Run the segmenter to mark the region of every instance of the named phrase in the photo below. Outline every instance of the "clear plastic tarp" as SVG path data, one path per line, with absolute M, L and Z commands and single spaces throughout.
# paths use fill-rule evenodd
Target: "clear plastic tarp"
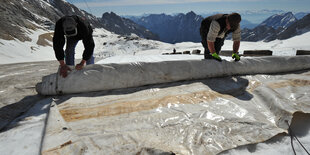
M 212 74 L 209 78 L 191 78 L 185 81 L 176 80 L 175 82 L 171 81 L 170 75 L 166 76 L 167 82 L 151 83 L 145 83 L 137 88 L 133 84 L 128 88 L 119 89 L 68 95 L 59 98 L 51 103 L 41 150 L 43 154 L 146 154 L 150 152 L 184 154 L 216 154 L 228 149 L 243 145 L 257 143 L 265 141 L 280 133 L 286 132 L 295 112 L 310 113 L 310 84 L 309 57 L 302 57 L 277 57 L 244 59 L 237 66 L 235 62 L 224 62 L 225 69 L 220 69 L 216 61 L 212 67 L 207 67 Z M 98 70 L 90 71 L 96 67 L 85 67 L 83 80 L 87 80 L 86 76 L 91 76 L 93 72 L 99 72 Z M 207 73 L 202 67 L 192 66 L 196 72 Z M 174 65 L 170 66 L 164 65 L 174 73 L 179 70 Z M 134 77 L 142 74 L 135 74 L 127 77 L 127 81 L 140 77 Z M 215 76 L 217 71 L 225 70 L 220 77 Z M 187 67 L 196 61 L 185 61 Z M 115 70 L 120 69 L 112 65 L 96 65 L 99 66 L 113 66 Z M 125 77 L 114 76 L 115 79 L 120 78 L 125 80 Z M 150 76 L 148 80 L 154 80 L 155 76 Z M 140 65 L 148 63 L 140 63 L 137 67 L 143 70 Z M 136 73 L 128 67 L 128 72 Z M 66 94 L 68 89 L 62 89 Z M 127 71 L 123 69 L 119 73 Z M 181 73 L 174 76 L 182 76 Z M 181 70 L 189 71 L 185 68 Z M 105 72 L 106 76 L 110 72 Z M 188 72 L 184 72 L 185 77 Z M 69 74 L 78 74 L 73 72 Z M 237 74 L 233 74 L 236 70 Z

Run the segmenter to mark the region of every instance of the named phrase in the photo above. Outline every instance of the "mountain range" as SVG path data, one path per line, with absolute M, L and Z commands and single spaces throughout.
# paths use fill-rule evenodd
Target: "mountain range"
M 289 12 L 287 13 L 276 15 L 274 15 L 268 18 L 260 24 L 254 28 L 252 29 L 246 29 L 246 28 L 242 30 L 242 40 L 245 41 L 266 41 L 266 42 L 278 39 L 282 40 L 283 39 L 287 39 L 294 36 L 302 34 L 306 32 L 310 31 L 310 14 L 309 14 L 298 20 L 292 13 L 293 12 Z
M 94 28 L 103 28 L 114 33 L 122 35 L 128 35 L 135 34 L 140 37 L 154 40 L 158 40 L 169 43 L 174 43 L 190 41 L 191 42 L 199 42 L 201 41 L 199 33 L 200 24 L 204 17 L 195 13 L 192 11 L 185 14 L 182 13 L 174 15 L 158 14 L 152 14 L 140 17 L 129 17 L 129 19 L 121 17 L 114 13 L 103 13 L 102 17 L 99 18 L 92 15 L 63 0 L 29 0 L 25 1 L 13 0 L 1 0 L 3 1 L 0 7 L 0 39 L 11 40 L 16 39 L 22 41 L 27 41 L 31 40 L 28 35 L 32 32 L 28 30 L 44 29 L 53 30 L 55 22 L 62 16 L 75 14 L 84 17 L 91 23 Z M 310 26 L 310 14 L 302 13 L 294 14 L 290 11 L 285 13 L 276 14 L 271 16 L 261 23 L 256 26 L 252 23 L 246 20 L 242 20 L 242 41 L 271 41 L 277 39 L 285 39 L 310 31 L 309 24 Z M 243 26 L 247 24 L 247 28 Z
M 278 27 L 286 28 L 292 24 L 293 23 L 297 21 L 297 19 L 292 12 L 287 12 L 289 13 L 277 14 L 276 14 L 268 18 L 260 24 L 257 26 L 261 26 L 265 25 L 271 27 L 275 29 L 280 28 Z
M 132 20 L 138 24 L 143 26 L 150 30 L 156 34 L 158 34 L 160 38 L 160 41 L 171 43 L 190 41 L 197 42 L 201 40 L 199 34 L 199 30 L 200 24 L 203 19 L 203 17 L 199 15 L 198 15 L 191 11 L 186 14 L 181 13 L 175 16 L 168 15 L 164 14 L 152 14 L 145 17 L 137 18 L 131 18 L 131 21 Z
M 0 14 L 1 12 L 0 20 L 0 39 L 10 40 L 17 39 L 21 41 L 27 41 L 31 40 L 28 36 L 29 30 L 44 29 L 54 29 L 54 25 L 57 20 L 61 17 L 65 15 L 76 14 L 84 17 L 91 22 L 94 27 L 102 27 L 102 25 L 98 19 L 94 16 L 84 11 L 79 9 L 73 5 L 69 3 L 62 0 L 29 0 L 25 1 L 15 0 L 2 0 L 0 7 Z
M 137 18 L 138 17 L 130 17 L 130 19 L 139 24 L 145 27 L 155 33 L 159 35 L 161 41 L 172 43 L 182 42 L 186 41 L 199 42 L 201 41 L 199 33 L 200 24 L 203 19 L 202 15 L 197 15 L 192 11 L 186 14 L 179 14 L 174 16 L 162 14 L 153 14 Z M 299 13 L 298 18 L 291 12 L 286 12 L 279 14 L 275 14 L 271 16 L 256 26 L 252 23 L 246 20 L 242 20 L 241 24 L 242 32 L 242 41 L 271 41 L 277 39 L 287 39 L 290 35 L 290 37 L 310 31 L 308 27 L 310 24 L 310 20 L 307 21 L 307 15 L 304 13 Z M 246 23 L 249 28 L 244 27 Z
M 132 32 L 143 38 L 147 38 L 157 40 L 158 36 L 141 26 L 136 24 L 128 19 L 124 19 L 112 13 L 110 14 L 105 13 L 102 18 L 98 18 L 90 14 L 63 0 L 26 0 L 28 1 L 20 0 L 1 0 L 0 11 L 1 14 L 0 19 L 0 39 L 11 40 L 17 39 L 23 42 L 25 41 L 29 41 L 32 39 L 28 36 L 31 32 L 28 30 L 45 29 L 50 30 L 54 30 L 54 26 L 56 22 L 60 18 L 65 15 L 78 15 L 88 20 L 94 28 L 104 28 L 118 34 L 125 35 L 130 35 Z
M 131 33 L 133 33 L 139 36 L 139 37 L 144 38 L 155 40 L 159 40 L 159 39 L 158 35 L 155 34 L 150 31 L 142 26 L 138 24 L 137 24 L 131 20 L 124 18 L 121 17 L 112 12 L 110 13 L 107 12 L 102 15 L 102 18 L 99 19 L 103 25 L 103 29 L 104 28 L 109 31 L 113 32 L 117 34 L 124 35 L 131 35 Z

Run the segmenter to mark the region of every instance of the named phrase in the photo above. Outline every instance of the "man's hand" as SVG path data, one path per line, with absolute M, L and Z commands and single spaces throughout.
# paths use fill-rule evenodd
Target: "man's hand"
M 61 65 L 60 68 L 60 75 L 64 77 L 64 78 L 67 77 L 68 74 L 67 73 L 68 71 L 72 71 L 71 70 L 68 66 L 64 64 L 65 65 Z
M 83 69 L 84 65 L 86 61 L 84 60 L 83 59 L 80 63 L 75 66 L 76 71 L 77 70 L 79 70 Z
M 239 57 L 238 53 L 233 53 L 232 56 L 233 59 L 235 59 L 235 61 L 239 61 L 240 59 L 240 55 Z
M 213 59 L 214 59 L 221 62 L 222 60 L 220 56 L 216 53 L 213 53 L 212 55 Z

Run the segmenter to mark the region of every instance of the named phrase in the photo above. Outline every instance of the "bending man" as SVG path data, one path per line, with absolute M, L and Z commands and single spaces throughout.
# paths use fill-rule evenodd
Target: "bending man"
M 219 61 L 223 61 L 222 60 L 219 55 L 218 55 L 221 50 L 221 48 L 224 44 L 224 41 L 227 35 L 232 32 L 233 46 L 233 53 L 232 58 L 236 60 L 234 61 L 239 61 L 240 59 L 238 52 L 240 44 L 241 36 L 240 24 L 241 20 L 241 16 L 237 13 L 234 13 L 230 14 L 217 14 L 206 18 L 201 22 L 200 33 L 202 41 L 202 44 L 205 50 L 204 51 L 204 58 L 207 59 L 214 59 Z
M 74 61 L 75 59 L 75 48 L 80 39 L 82 40 L 85 49 L 83 53 L 83 57 L 80 63 L 75 66 L 76 70 L 81 70 L 85 64 L 94 64 L 94 60 L 93 53 L 95 45 L 92 35 L 93 30 L 89 23 L 79 16 L 74 15 L 72 16 L 65 16 L 60 19 L 56 22 L 53 40 L 53 48 L 55 52 L 56 57 L 60 64 L 60 73 L 63 77 L 67 77 L 67 72 L 71 70 L 67 65 L 75 65 Z M 66 47 L 65 52 L 63 48 L 66 41 Z

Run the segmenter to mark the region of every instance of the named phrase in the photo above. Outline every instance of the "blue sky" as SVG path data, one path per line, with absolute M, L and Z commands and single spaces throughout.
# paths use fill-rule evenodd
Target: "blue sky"
M 157 14 L 164 13 L 168 14 L 181 13 L 186 13 L 190 11 L 193 11 L 198 14 L 214 12 L 222 12 L 226 13 L 228 12 L 253 11 L 257 11 L 266 9 L 271 10 L 280 10 L 296 12 L 310 12 L 310 0 L 66 0 L 69 2 L 86 11 L 91 13 L 99 18 L 105 12 L 113 12 L 119 15 L 138 15 L 154 13 Z

